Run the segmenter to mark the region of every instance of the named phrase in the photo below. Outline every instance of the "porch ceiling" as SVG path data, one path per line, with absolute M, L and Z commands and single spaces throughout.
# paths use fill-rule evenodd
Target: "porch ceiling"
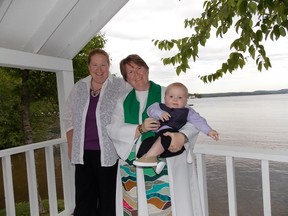
M 102 28 L 129 0 L 24 0 L 0 0 L 0 48 L 8 49 L 30 53 L 67 59 L 72 59 Z

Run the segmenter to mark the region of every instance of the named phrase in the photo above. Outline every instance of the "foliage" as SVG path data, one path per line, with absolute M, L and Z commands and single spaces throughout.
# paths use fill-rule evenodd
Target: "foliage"
M 29 73 L 29 79 L 27 83 L 29 89 L 30 97 L 26 99 L 31 102 L 29 107 L 30 113 L 30 121 L 33 132 L 33 140 L 36 142 L 43 141 L 46 137 L 47 132 L 55 122 L 59 122 L 57 93 L 56 82 L 56 74 L 51 72 L 31 71 Z M 0 149 L 22 145 L 24 142 L 24 137 L 22 117 L 21 99 L 21 95 L 22 77 L 21 79 L 22 70 L 13 68 L 0 68 L 0 95 L 1 99 L 0 108 L 0 125 L 1 123 L 0 132 L 1 140 Z
M 15 207 L 16 215 L 23 216 L 30 216 L 30 207 L 28 202 L 18 202 L 20 203 L 16 203 Z M 42 203 L 44 208 L 44 212 L 40 214 L 42 215 L 40 216 L 49 216 L 49 201 L 47 200 L 43 200 Z M 58 200 L 58 211 L 60 212 L 64 210 L 64 201 L 62 200 Z M 6 214 L 6 213 L 5 209 L 1 210 L 0 211 L 0 216 L 5 216 Z
M 195 33 L 190 37 L 185 37 L 180 39 L 164 40 L 153 40 L 155 45 L 161 50 L 170 50 L 175 46 L 180 51 L 174 56 L 162 59 L 164 65 L 171 64 L 173 65 L 178 64 L 176 71 L 178 75 L 190 68 L 188 61 L 192 58 L 194 62 L 199 58 L 198 54 L 199 46 L 205 47 L 206 43 L 210 36 L 212 27 L 216 29 L 216 37 L 223 37 L 233 25 L 238 36 L 230 45 L 231 52 L 226 62 L 223 62 L 221 67 L 216 72 L 209 75 L 201 76 L 200 79 L 205 83 L 214 81 L 218 79 L 228 72 L 231 73 L 236 70 L 244 67 L 248 59 L 244 54 L 248 54 L 255 62 L 259 71 L 262 71 L 263 67 L 267 70 L 271 65 L 270 60 L 266 53 L 263 41 L 269 39 L 273 41 L 277 40 L 281 37 L 285 37 L 288 29 L 288 22 L 287 18 L 288 12 L 288 0 L 208 0 L 203 3 L 204 11 L 199 18 L 185 19 L 185 27 L 194 28 Z
M 30 121 L 32 129 L 33 139 L 34 142 L 42 141 L 47 139 L 47 132 L 51 130 L 55 126 L 54 122 L 59 123 L 58 118 L 59 120 L 59 111 L 58 104 L 57 91 L 56 74 L 52 72 L 36 71 L 30 71 L 28 85 L 30 93 L 30 99 L 31 101 L 29 109 L 30 113 Z
M 22 79 L 16 77 L 16 73 L 12 70 L 8 71 L 0 67 L 0 134 L 1 140 L 0 149 L 9 147 L 12 142 L 14 144 L 23 142 L 23 136 L 21 116 L 19 111 L 20 109 L 20 100 L 19 93 L 17 90 L 16 86 L 18 86 Z M 15 77 L 12 80 L 11 76 Z
M 87 66 L 87 58 L 90 51 L 96 48 L 104 48 L 106 42 L 105 35 L 100 33 L 90 40 L 87 44 L 74 58 L 73 61 L 74 77 L 74 81 L 76 82 L 82 78 L 86 77 L 88 75 Z

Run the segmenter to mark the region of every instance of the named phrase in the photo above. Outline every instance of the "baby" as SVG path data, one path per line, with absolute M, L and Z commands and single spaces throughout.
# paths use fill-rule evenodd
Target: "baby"
M 177 152 L 170 152 L 168 149 L 170 145 L 171 141 L 171 137 L 163 135 L 167 132 L 177 132 L 188 122 L 194 125 L 197 129 L 206 134 L 216 141 L 219 139 L 219 135 L 217 131 L 213 130 L 208 124 L 206 120 L 202 117 L 193 109 L 187 105 L 188 97 L 188 90 L 184 84 L 176 82 L 169 85 L 166 90 L 165 95 L 165 104 L 161 103 L 155 103 L 148 107 L 147 112 L 148 116 L 160 121 L 160 127 L 156 132 L 155 130 L 155 135 L 146 139 L 142 142 L 137 154 L 138 159 L 133 162 L 134 166 L 147 167 L 154 167 L 156 173 L 160 173 L 165 166 L 165 162 L 163 161 L 158 162 L 157 157 L 165 158 L 175 156 L 181 154 L 185 150 L 184 145 L 181 150 Z

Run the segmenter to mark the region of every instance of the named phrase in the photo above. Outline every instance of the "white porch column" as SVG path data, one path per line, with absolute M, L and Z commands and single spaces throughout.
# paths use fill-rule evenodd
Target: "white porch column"
M 63 192 L 65 208 L 66 209 L 71 213 L 73 212 L 75 204 L 75 192 L 74 181 L 75 183 L 74 176 L 75 169 L 74 167 L 70 162 L 68 158 L 68 149 L 66 144 L 65 146 L 61 146 L 61 158 L 63 185 Z M 58 100 L 59 104 L 60 120 L 61 138 L 66 138 L 66 133 L 65 126 L 63 121 L 63 117 L 65 109 L 65 102 L 74 84 L 74 79 L 73 70 L 69 71 L 59 71 L 56 73 L 57 79 Z

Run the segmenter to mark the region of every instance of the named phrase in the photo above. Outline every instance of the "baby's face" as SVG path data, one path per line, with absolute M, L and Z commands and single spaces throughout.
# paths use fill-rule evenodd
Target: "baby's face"
M 180 88 L 175 87 L 168 90 L 168 88 L 165 95 L 165 105 L 170 108 L 182 108 L 186 106 L 187 102 L 187 92 L 186 92 L 181 88 Z

